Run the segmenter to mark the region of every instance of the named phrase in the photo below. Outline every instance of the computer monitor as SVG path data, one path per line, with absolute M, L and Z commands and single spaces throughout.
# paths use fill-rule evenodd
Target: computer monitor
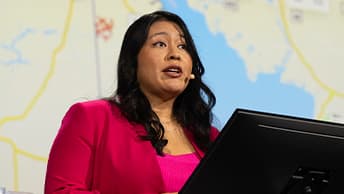
M 226 194 L 282 194 L 321 193 L 325 194 L 344 193 L 344 125 L 342 124 L 276 114 L 242 109 L 236 109 L 213 144 L 192 174 L 181 190 L 179 194 L 201 194 L 205 193 Z

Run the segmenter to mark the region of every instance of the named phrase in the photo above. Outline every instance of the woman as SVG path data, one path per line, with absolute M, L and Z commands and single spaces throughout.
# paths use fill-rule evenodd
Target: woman
M 201 78 L 204 72 L 204 68 L 198 55 L 192 38 L 183 20 L 175 14 L 163 11 L 158 11 L 142 16 L 129 27 L 124 38 L 118 62 L 118 83 L 116 92 L 113 96 L 105 99 L 76 103 L 67 112 L 51 149 L 48 162 L 45 186 L 45 193 L 73 193 L 132 194 L 165 193 L 178 192 L 192 172 L 218 133 L 217 129 L 211 126 L 212 118 L 211 111 L 215 103 L 215 97 L 208 87 L 203 83 Z

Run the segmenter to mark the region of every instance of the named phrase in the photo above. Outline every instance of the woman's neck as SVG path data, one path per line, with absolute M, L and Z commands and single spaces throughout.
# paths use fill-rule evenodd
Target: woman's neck
M 167 122 L 173 120 L 173 107 L 174 99 L 170 100 L 164 101 L 156 101 L 150 102 L 151 104 L 152 109 L 157 115 L 162 122 Z
M 173 121 L 174 119 L 172 111 L 172 106 L 161 106 L 157 107 L 152 107 L 153 111 L 156 113 L 159 118 L 159 120 L 163 123 L 169 123 Z

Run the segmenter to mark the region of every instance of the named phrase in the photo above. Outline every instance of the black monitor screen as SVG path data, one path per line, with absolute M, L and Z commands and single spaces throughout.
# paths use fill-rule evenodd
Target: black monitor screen
M 328 194 L 344 193 L 344 125 L 342 124 L 322 121 L 241 109 L 237 109 L 227 123 L 214 143 L 179 193 L 185 194 L 220 193 L 265 194 L 321 193 Z

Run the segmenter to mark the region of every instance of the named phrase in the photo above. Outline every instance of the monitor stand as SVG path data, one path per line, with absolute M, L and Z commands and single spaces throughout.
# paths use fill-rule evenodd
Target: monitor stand
M 327 186 L 329 182 L 329 172 L 325 170 L 313 169 L 311 168 L 299 167 L 294 174 L 289 180 L 287 184 L 281 193 L 282 194 L 321 194 Z

